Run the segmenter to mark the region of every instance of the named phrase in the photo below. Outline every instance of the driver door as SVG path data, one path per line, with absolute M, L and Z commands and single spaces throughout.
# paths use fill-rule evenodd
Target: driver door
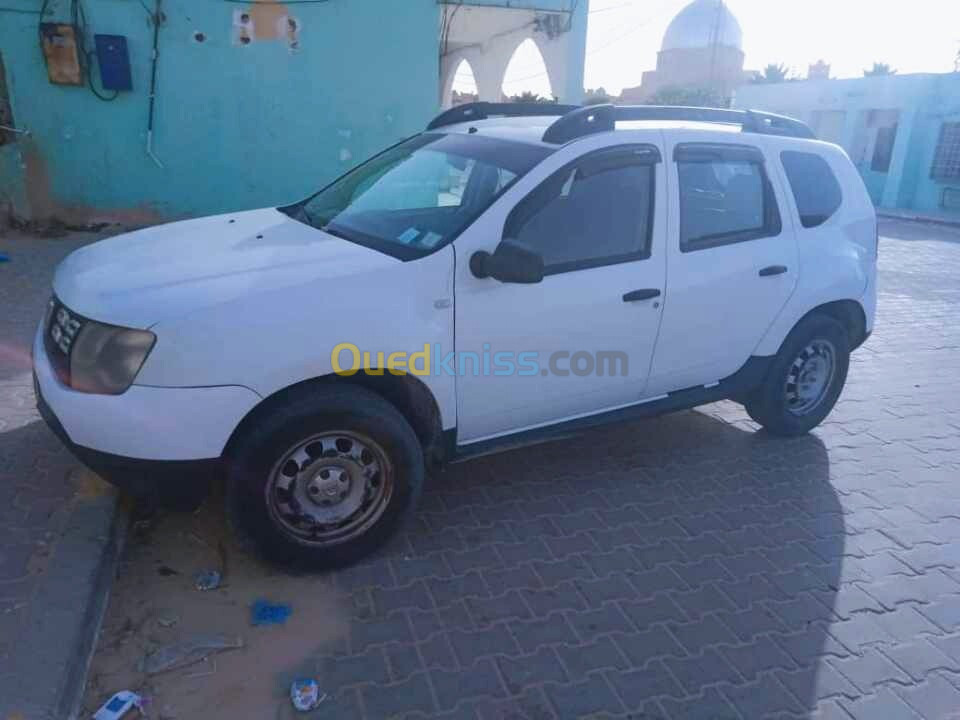
M 641 402 L 659 327 L 665 286 L 665 178 L 659 147 L 645 143 L 601 148 L 564 163 L 560 153 L 544 162 L 556 165 L 535 188 L 522 183 L 499 203 L 457 241 L 455 345 L 457 352 L 458 441 L 465 444 Z M 543 256 L 545 278 L 537 284 L 518 284 L 477 277 L 470 271 L 469 255 L 478 250 L 492 251 L 503 238 Z

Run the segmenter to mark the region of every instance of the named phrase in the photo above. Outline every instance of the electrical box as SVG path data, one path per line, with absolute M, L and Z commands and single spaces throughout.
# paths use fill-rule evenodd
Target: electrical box
M 98 65 L 100 69 L 101 85 L 105 90 L 124 91 L 132 91 L 132 84 L 130 62 L 126 36 L 97 34 L 94 38 Z
M 84 81 L 79 58 L 76 40 L 77 34 L 76 29 L 73 25 L 52 23 L 40 23 L 40 30 L 42 49 L 46 63 L 49 81 L 55 84 L 82 86 Z

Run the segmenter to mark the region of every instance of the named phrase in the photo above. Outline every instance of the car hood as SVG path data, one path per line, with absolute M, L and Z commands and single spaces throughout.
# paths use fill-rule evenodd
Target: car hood
M 401 262 L 384 254 L 331 235 L 294 220 L 272 208 L 171 223 L 109 238 L 75 251 L 57 268 L 53 290 L 68 308 L 93 320 L 129 327 L 148 328 L 158 322 L 250 294 L 313 281 L 361 274 Z

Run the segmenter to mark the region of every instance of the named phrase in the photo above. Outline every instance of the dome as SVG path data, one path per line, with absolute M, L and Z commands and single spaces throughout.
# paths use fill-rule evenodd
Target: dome
M 676 15 L 666 30 L 661 49 L 666 50 L 710 47 L 716 44 L 742 50 L 742 31 L 738 22 L 722 0 L 694 0 Z

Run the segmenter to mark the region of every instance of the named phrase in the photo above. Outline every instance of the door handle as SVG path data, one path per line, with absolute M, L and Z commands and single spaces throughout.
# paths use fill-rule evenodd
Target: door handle
M 652 299 L 660 296 L 662 292 L 658 289 L 654 289 L 641 289 L 629 292 L 623 295 L 622 298 L 624 302 L 631 302 Z
M 781 265 L 772 265 L 762 268 L 758 273 L 760 277 L 765 277 L 778 275 L 786 273 L 789 269 L 785 266 Z

